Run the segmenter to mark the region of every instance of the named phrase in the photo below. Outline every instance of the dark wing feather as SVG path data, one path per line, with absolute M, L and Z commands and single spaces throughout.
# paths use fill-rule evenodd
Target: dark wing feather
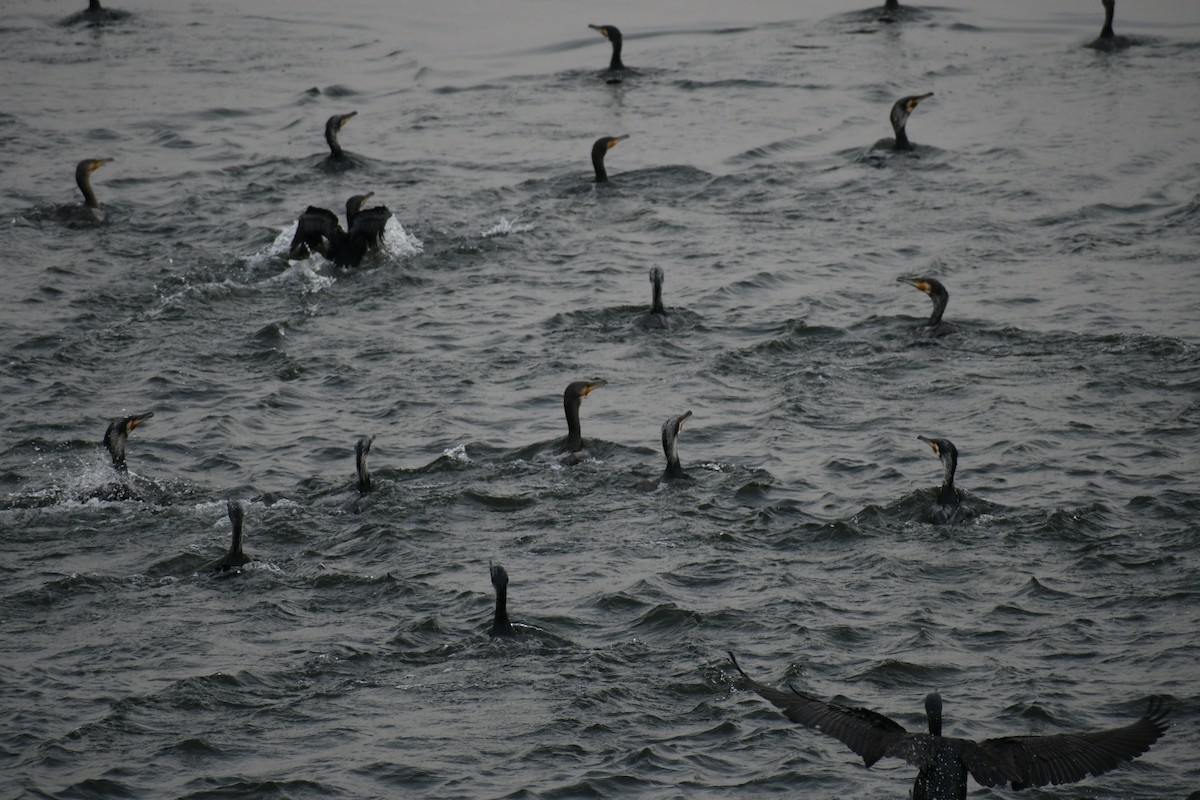
M 962 759 L 974 778 L 982 785 L 995 786 L 1011 781 L 1013 789 L 1051 784 L 1056 785 L 1078 781 L 1089 775 L 1098 776 L 1144 753 L 1168 728 L 1164 721 L 1168 713 L 1159 700 L 1152 700 L 1143 718 L 1131 724 L 1118 728 L 1074 734 L 1006 737 L 986 740 L 963 750 Z
M 819 700 L 792 689 L 788 692 L 775 689 L 756 682 L 743 671 L 731 652 L 731 662 L 754 691 L 777 707 L 789 720 L 815 729 L 839 740 L 864 759 L 865 765 L 869 767 L 885 754 L 908 758 L 905 751 L 897 747 L 900 740 L 912 737 L 903 727 L 886 716 L 867 709 L 843 706 Z M 915 755 L 922 748 L 914 746 L 910 748 Z
M 348 232 L 351 239 L 364 244 L 366 250 L 377 247 L 382 241 L 386 224 L 393 214 L 383 205 L 363 210 L 356 214 Z
M 294 259 L 307 257 L 312 252 L 322 250 L 322 237 L 330 244 L 339 239 L 342 233 L 340 223 L 336 214 L 326 209 L 313 206 L 309 206 L 298 219 L 296 232 L 289 249 L 289 256 Z

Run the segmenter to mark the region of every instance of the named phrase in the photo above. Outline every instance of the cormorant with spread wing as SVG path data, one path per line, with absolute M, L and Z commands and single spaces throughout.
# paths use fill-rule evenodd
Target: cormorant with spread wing
M 977 742 L 942 735 L 942 700 L 936 692 L 928 695 L 925 702 L 929 733 L 912 733 L 890 718 L 867 709 L 826 702 L 793 689 L 784 692 L 751 680 L 730 652 L 731 662 L 753 690 L 778 708 L 790 720 L 836 738 L 864 759 L 867 768 L 884 756 L 901 758 L 920 769 L 912 791 L 912 800 L 966 800 L 968 774 L 984 787 L 1010 785 L 1013 790 L 1074 782 L 1107 772 L 1145 753 L 1168 729 L 1164 721 L 1168 713 L 1159 700 L 1151 700 L 1143 717 L 1126 726 L 1091 732 L 993 738 Z

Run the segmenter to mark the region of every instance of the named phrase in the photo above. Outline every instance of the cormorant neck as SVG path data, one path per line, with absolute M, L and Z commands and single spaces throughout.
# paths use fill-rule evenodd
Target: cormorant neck
M 1113 22 L 1115 10 L 1115 2 L 1107 2 L 1104 4 L 1106 9 L 1105 16 L 1105 22 L 1100 35 L 1100 39 L 1109 39 L 1114 38 Z
M 578 395 L 564 397 L 564 410 L 568 426 L 568 434 L 564 446 L 565 450 L 572 452 L 579 452 L 583 447 L 579 414 L 581 399 Z
M 670 430 L 664 427 L 662 438 L 663 448 L 667 463 L 663 478 L 679 479 L 685 477 L 677 450 L 677 440 Z
M 344 154 L 339 142 L 336 130 L 333 126 L 328 126 L 326 129 L 325 137 L 331 152 L 332 157 L 336 159 L 342 158 Z
M 929 733 L 934 736 L 942 736 L 942 705 L 940 696 L 935 692 L 927 696 L 925 705 L 927 714 Z
M 98 0 L 89 0 L 88 12 L 95 12 L 103 10 L 101 4 Z
M 895 139 L 894 149 L 898 151 L 904 151 L 911 150 L 912 146 L 907 136 L 904 123 L 894 127 Z
M 653 295 L 651 312 L 653 313 L 665 315 L 665 310 L 662 299 L 662 280 L 655 280 L 653 283 Z
M 621 54 L 623 43 L 621 38 L 612 40 L 612 55 L 609 70 L 623 70 L 625 67 L 621 59 Z
M 507 591 L 506 586 L 495 586 L 496 596 L 496 601 L 492 631 L 492 636 L 510 635 L 514 632 L 506 610 L 507 602 Z
M 104 444 L 110 455 L 113 467 L 117 470 L 122 472 L 127 471 L 125 452 L 125 434 L 118 430 L 110 429 L 106 434 L 104 440 Z
M 886 0 L 884 6 L 885 10 L 897 10 L 900 6 L 898 0 Z
M 957 458 L 953 453 L 943 456 L 944 474 L 943 483 L 940 490 L 938 500 L 938 505 L 959 505 L 959 499 L 954 486 L 954 479 L 956 471 L 956 465 Z
M 365 453 L 359 453 L 356 460 L 357 478 L 357 487 L 360 494 L 367 494 L 373 489 L 371 475 L 367 466 Z
M 593 151 L 592 160 L 595 172 L 595 182 L 599 183 L 603 182 L 607 182 L 608 178 L 604 163 L 604 151 L 598 149 Z
M 233 528 L 231 546 L 227 557 L 231 559 L 240 558 L 244 558 L 243 551 L 243 541 L 242 520 L 236 517 L 233 521 Z
M 677 454 L 672 453 L 671 456 L 668 456 L 666 468 L 664 472 L 664 478 L 671 479 L 682 479 L 686 477 L 686 473 L 683 471 L 680 460 Z
M 77 174 L 77 184 L 83 195 L 86 207 L 95 208 L 99 208 L 99 204 L 91 186 L 89 172 L 80 170 Z
M 930 327 L 935 326 L 941 322 L 943 314 L 948 302 L 948 293 L 944 293 L 936 296 L 931 295 L 934 305 L 934 309 L 927 324 Z

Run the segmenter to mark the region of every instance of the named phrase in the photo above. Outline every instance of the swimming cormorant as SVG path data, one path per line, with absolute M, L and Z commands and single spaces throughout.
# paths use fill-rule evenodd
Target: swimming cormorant
M 365 495 L 373 489 L 372 481 L 367 462 L 368 457 L 374 437 L 364 437 L 359 438 L 355 448 L 355 457 L 357 480 L 357 488 L 360 495 Z
M 68 204 L 58 207 L 55 212 L 55 218 L 65 222 L 92 223 L 99 223 L 104 221 L 105 217 L 91 185 L 91 173 L 114 160 L 111 158 L 101 158 L 97 159 L 84 159 L 78 163 L 75 172 L 76 182 L 84 198 L 84 204 Z
M 654 491 L 660 484 L 672 481 L 684 481 L 692 479 L 682 469 L 677 449 L 677 440 L 686 419 L 693 415 L 690 410 L 683 414 L 670 417 L 662 425 L 661 434 L 663 450 L 666 458 L 666 468 L 660 478 L 646 481 L 638 486 L 642 489 L 648 491 Z
M 374 437 L 363 436 L 357 442 L 355 447 L 356 485 L 357 496 L 343 505 L 343 509 L 355 513 L 360 513 L 373 503 L 370 494 L 373 488 L 373 484 L 367 461 L 370 452 Z
M 113 467 L 120 472 L 127 471 L 125 452 L 125 446 L 128 434 L 144 421 L 154 416 L 153 412 L 147 412 L 143 414 L 132 415 L 115 419 L 109 425 L 104 436 L 103 443 L 111 457 Z
M 958 493 L 954 486 L 954 479 L 957 466 L 958 453 L 954 444 L 947 439 L 933 439 L 918 435 L 918 439 L 929 444 L 934 453 L 939 456 L 944 468 L 944 479 L 937 498 L 930 511 L 932 522 L 937 525 L 961 523 L 974 515 L 974 511 L 969 507 L 961 504 Z
M 608 176 L 604 166 L 604 158 L 608 150 L 614 147 L 620 142 L 630 137 L 629 134 L 614 137 L 608 136 L 599 138 L 594 144 L 592 150 L 592 162 L 596 173 L 595 182 L 600 183 L 608 181 Z
M 942 736 L 942 701 L 936 692 L 928 695 L 925 702 L 929 733 L 913 733 L 886 716 L 870 710 L 822 701 L 791 688 L 789 693 L 756 682 L 747 675 L 730 652 L 729 657 L 750 688 L 777 707 L 790 720 L 836 738 L 860 756 L 868 768 L 884 756 L 901 758 L 920 769 L 912 791 L 912 800 L 966 800 L 968 774 L 983 786 L 994 787 L 1010 784 L 1013 790 L 1074 782 L 1105 773 L 1146 752 L 1168 729 L 1165 721 L 1168 711 L 1157 698 L 1150 701 L 1143 717 L 1124 727 L 1080 733 L 1002 737 L 978 741 Z
M 917 330 L 923 335 L 936 338 L 955 332 L 957 328 L 952 324 L 941 320 L 948 301 L 948 292 L 943 284 L 937 279 L 919 276 L 899 276 L 896 281 L 908 284 L 927 294 L 933 303 L 934 308 L 928 321 Z
M 383 205 L 366 209 L 362 207 L 375 193 L 371 192 L 364 195 L 355 195 L 346 202 L 347 231 L 342 229 L 336 214 L 324 208 L 309 206 L 297 221 L 297 228 L 289 249 L 289 259 L 305 259 L 315 250 L 338 266 L 356 267 L 368 251 L 377 249 L 382 241 L 387 221 L 393 214 Z
M 568 427 L 568 434 L 558 452 L 565 453 L 579 453 L 583 448 L 579 415 L 580 406 L 583 398 L 596 388 L 606 385 L 607 381 L 602 379 L 598 379 L 594 381 L 579 381 L 569 384 L 564 391 L 563 400 L 564 410 Z
M 612 46 L 612 56 L 608 70 L 611 72 L 625 69 L 621 56 L 623 38 L 619 29 L 611 25 L 599 25 L 589 24 L 588 27 L 597 31 L 611 42 Z
M 328 118 L 325 127 L 325 137 L 331 152 L 330 160 L 340 160 L 344 158 L 345 154 L 340 145 L 338 134 L 342 127 L 353 117 L 357 115 L 357 111 L 353 111 L 346 114 L 334 115 Z
M 230 499 L 227 503 L 227 510 L 232 526 L 231 546 L 227 554 L 211 564 L 207 569 L 212 572 L 220 572 L 239 571 L 242 566 L 255 560 L 244 553 L 242 548 L 244 511 L 242 505 L 236 501 Z
M 670 326 L 662 300 L 662 286 L 664 279 L 663 269 L 656 266 L 649 271 L 649 278 L 652 285 L 652 306 L 649 312 L 639 318 L 639 324 L 645 329 L 668 329 Z
M 501 565 L 490 565 L 490 575 L 495 593 L 495 604 L 494 621 L 489 633 L 491 637 L 509 637 L 516 636 L 517 632 L 510 622 L 507 612 L 507 596 L 508 576 L 506 571 Z
M 1124 49 L 1130 46 L 1132 42 L 1128 37 L 1115 35 L 1112 26 L 1115 10 L 1115 0 L 1102 0 L 1105 10 L 1105 21 L 1101 32 L 1098 38 L 1087 46 L 1097 50 L 1112 51 Z
M 894 139 L 882 139 L 871 149 L 885 149 L 889 147 L 895 151 L 910 151 L 914 149 L 906 135 L 906 124 L 910 115 L 921 101 L 934 94 L 930 92 L 920 95 L 904 97 L 895 102 L 890 112 L 890 121 L 894 131 Z
M 114 22 L 129 16 L 129 12 L 107 9 L 102 6 L 99 0 L 89 0 L 88 8 L 72 15 L 63 21 L 63 25 L 73 25 L 83 22 L 95 26 L 110 22 Z

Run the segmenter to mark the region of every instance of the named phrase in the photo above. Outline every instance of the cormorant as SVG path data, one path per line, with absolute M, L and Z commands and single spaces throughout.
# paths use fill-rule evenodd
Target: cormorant
M 594 144 L 592 150 L 592 162 L 596 173 L 595 182 L 600 183 L 608 181 L 608 176 L 604 166 L 604 159 L 607 151 L 630 136 L 626 134 L 614 137 L 608 136 L 599 138 Z
M 113 467 L 120 472 L 127 471 L 125 452 L 125 446 L 128 434 L 144 421 L 154 416 L 153 412 L 147 412 L 143 414 L 133 415 L 115 419 L 109 425 L 104 436 L 103 443 L 111 457 Z
M 346 202 L 347 231 L 342 229 L 336 214 L 324 208 L 309 206 L 297 221 L 297 228 L 289 249 L 289 259 L 307 258 L 313 251 L 319 252 L 339 267 L 357 267 L 368 250 L 376 250 L 382 241 L 387 221 L 393 215 L 384 205 L 363 209 L 364 204 L 375 194 L 371 192 L 364 195 L 355 195 Z
M 354 513 L 359 513 L 364 510 L 370 505 L 372 499 L 369 495 L 373 488 L 372 478 L 367 463 L 374 437 L 363 436 L 357 442 L 355 448 L 355 461 L 357 480 L 356 485 L 357 495 L 343 506 L 344 510 Z
M 910 115 L 921 101 L 934 94 L 930 92 L 920 95 L 903 97 L 894 103 L 890 113 L 890 119 L 894 132 L 894 139 L 883 139 L 876 143 L 872 149 L 885 149 L 889 147 L 895 151 L 910 151 L 914 149 L 907 137 L 905 126 Z
M 232 525 L 232 532 L 231 545 L 227 554 L 211 564 L 207 569 L 212 572 L 220 572 L 239 571 L 242 566 L 255 560 L 244 553 L 242 548 L 244 511 L 242 505 L 236 501 L 230 499 L 227 503 L 228 514 Z
M 88 8 L 73 15 L 64 20 L 62 24 L 69 25 L 85 22 L 90 25 L 101 25 L 108 22 L 114 22 L 129 16 L 128 12 L 116 10 L 105 9 L 98 0 L 89 0 Z
M 579 453 L 583 448 L 579 415 L 580 406 L 583 398 L 596 388 L 606 385 L 607 381 L 602 379 L 598 379 L 594 381 L 579 381 L 569 384 L 564 391 L 563 400 L 564 410 L 568 427 L 568 434 L 558 452 L 565 453 Z
M 1078 733 L 993 738 L 979 741 L 942 736 L 942 701 L 936 692 L 928 695 L 925 702 L 929 733 L 912 733 L 888 717 L 870 710 L 822 701 L 791 688 L 789 693 L 755 682 L 741 668 L 733 654 L 728 653 L 733 665 L 754 691 L 780 709 L 788 719 L 834 737 L 862 757 L 867 768 L 884 756 L 901 758 L 920 769 L 912 791 L 912 800 L 966 800 L 968 774 L 983 786 L 994 787 L 1010 784 L 1013 790 L 1074 782 L 1105 773 L 1146 752 L 1168 729 L 1164 721 L 1169 710 L 1163 708 L 1161 701 L 1152 698 L 1143 717 L 1124 727 Z
M 355 447 L 355 458 L 357 478 L 357 488 L 360 495 L 365 495 L 373 489 L 371 476 L 367 464 L 367 460 L 374 437 L 364 437 L 360 438 Z
M 588 27 L 597 31 L 611 42 L 612 46 L 612 55 L 608 71 L 612 72 L 615 71 L 624 70 L 625 66 L 621 59 L 621 55 L 623 39 L 620 30 L 614 26 L 610 25 L 599 25 L 589 24 Z
M 662 286 L 664 279 L 663 269 L 656 266 L 649 271 L 649 278 L 652 285 L 652 306 L 649 312 L 639 317 L 639 324 L 645 329 L 668 329 L 670 326 L 662 300 Z
M 509 637 L 518 636 L 517 632 L 510 622 L 507 612 L 507 596 L 508 576 L 506 571 L 501 565 L 490 565 L 490 574 L 495 593 L 495 604 L 494 621 L 489 633 L 491 637 Z
M 947 439 L 933 439 L 918 435 L 918 439 L 929 444 L 934 454 L 938 455 L 944 467 L 944 479 L 937 498 L 930 511 L 932 522 L 937 525 L 956 524 L 973 517 L 975 512 L 969 507 L 961 504 L 958 493 L 954 486 L 954 479 L 957 466 L 958 453 L 954 444 Z
M 340 145 L 338 138 L 338 134 L 342 127 L 353 117 L 357 115 L 357 111 L 352 111 L 347 114 L 335 115 L 328 118 L 325 128 L 325 137 L 331 152 L 330 160 L 340 160 L 344 158 L 345 154 Z
M 955 332 L 957 329 L 953 324 L 943 321 L 942 317 L 948 301 L 948 292 L 942 283 L 936 279 L 919 276 L 899 276 L 896 281 L 908 284 L 927 294 L 933 303 L 934 308 L 928 321 L 917 330 L 923 335 L 936 338 Z
M 666 468 L 660 478 L 646 481 L 639 485 L 642 490 L 653 491 L 662 483 L 673 481 L 683 481 L 690 480 L 690 476 L 683 471 L 677 450 L 677 440 L 685 420 L 693 416 L 690 410 L 683 414 L 670 417 L 662 424 L 662 442 L 664 454 L 666 458 Z
M 1098 38 L 1087 46 L 1097 50 L 1112 51 L 1124 49 L 1130 46 L 1132 42 L 1128 37 L 1115 35 L 1112 26 L 1115 10 L 1115 0 L 1102 0 L 1105 10 L 1105 21 L 1101 32 Z
M 91 185 L 91 173 L 114 159 L 101 157 L 100 159 L 84 159 L 77 164 L 75 174 L 76 182 L 85 199 L 83 205 L 69 204 L 58 207 L 55 212 L 55 218 L 64 222 L 99 223 L 104 221 L 105 215 L 96 197 Z

